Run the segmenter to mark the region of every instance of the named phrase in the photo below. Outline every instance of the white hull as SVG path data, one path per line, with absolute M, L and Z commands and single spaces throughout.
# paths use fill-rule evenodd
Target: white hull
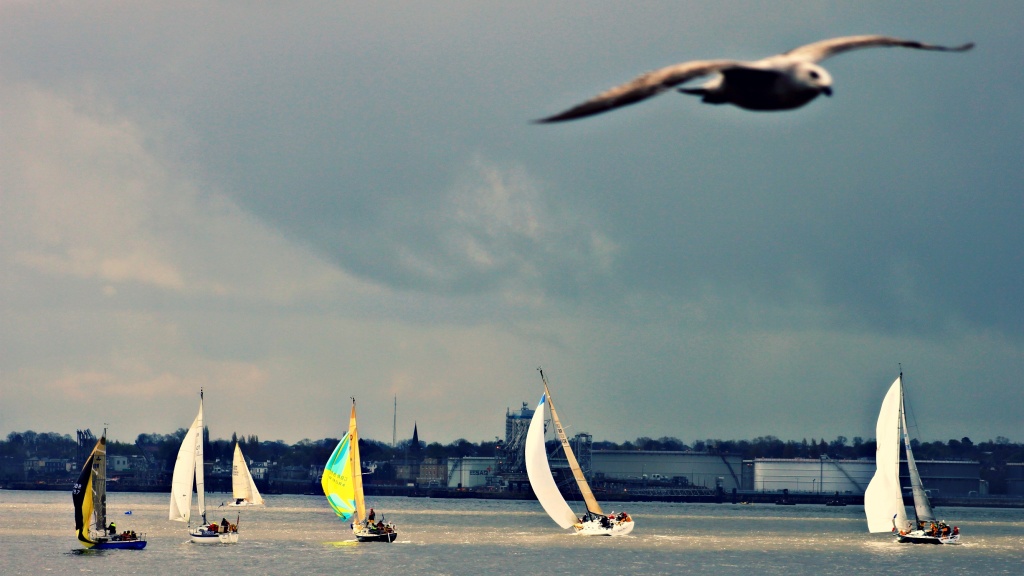
M 633 529 L 635 524 L 632 520 L 624 521 L 612 521 L 608 527 L 604 526 L 599 520 L 595 520 L 573 525 L 579 535 L 590 536 L 617 536 L 629 534 Z
M 190 542 L 197 544 L 232 544 L 238 542 L 238 533 L 234 532 L 220 533 L 207 530 L 200 528 L 190 532 Z
M 258 506 L 258 504 L 251 502 L 246 502 L 238 503 L 232 502 L 227 504 L 228 507 L 241 507 Z

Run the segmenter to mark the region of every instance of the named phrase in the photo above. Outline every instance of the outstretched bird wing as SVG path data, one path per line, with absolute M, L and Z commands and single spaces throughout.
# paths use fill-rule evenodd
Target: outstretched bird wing
M 829 57 L 852 50 L 873 47 L 902 47 L 926 50 L 959 52 L 973 49 L 974 43 L 968 43 L 958 46 L 944 46 L 880 35 L 860 35 L 854 36 L 839 37 L 823 40 L 802 46 L 779 55 L 788 59 L 795 59 L 813 62 L 817 62 Z
M 597 114 L 641 101 L 696 78 L 718 72 L 724 68 L 746 65 L 745 63 L 733 60 L 705 60 L 686 62 L 666 67 L 646 73 L 626 83 L 610 89 L 589 100 L 560 113 L 535 121 L 539 123 L 550 123 L 576 119 Z

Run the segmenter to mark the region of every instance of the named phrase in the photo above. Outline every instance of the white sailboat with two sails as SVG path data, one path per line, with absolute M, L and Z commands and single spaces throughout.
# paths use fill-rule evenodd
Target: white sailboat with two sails
M 238 543 L 238 520 L 234 523 L 228 522 L 226 518 L 219 523 L 207 523 L 205 496 L 204 451 L 203 394 L 201 390 L 198 414 L 186 434 L 179 449 L 173 473 L 169 512 L 169 520 L 188 523 L 188 531 L 191 543 L 200 544 Z M 190 523 L 193 480 L 197 496 L 198 510 L 203 522 L 200 526 L 193 528 Z
M 937 520 L 924 487 L 912 452 L 906 419 L 903 388 L 903 377 L 902 372 L 890 387 L 882 403 L 876 427 L 876 471 L 865 493 L 864 504 L 869 533 L 892 532 L 899 543 L 960 544 L 959 528 Z M 899 476 L 901 449 L 905 449 L 916 518 L 914 524 L 908 520 Z
M 543 371 L 539 369 L 544 387 L 544 392 L 528 428 L 525 451 L 527 471 L 531 486 L 542 507 L 555 522 L 564 529 L 572 527 L 577 534 L 615 536 L 629 534 L 635 526 L 633 519 L 626 513 L 607 515 L 603 512 L 592 491 L 573 452 L 557 415 Z M 552 475 L 545 446 L 545 406 L 550 410 L 554 426 L 578 488 L 586 504 L 586 511 L 583 516 L 577 516 L 563 497 Z

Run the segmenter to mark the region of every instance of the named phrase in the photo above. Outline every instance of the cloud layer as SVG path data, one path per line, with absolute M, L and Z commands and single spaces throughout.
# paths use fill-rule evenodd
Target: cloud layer
M 503 434 L 503 410 L 540 397 L 535 367 L 543 364 L 572 428 L 616 441 L 641 436 L 695 438 L 872 436 L 877 403 L 903 363 L 922 438 L 1011 436 L 1019 425 L 1024 310 L 1022 167 L 1021 79 L 1009 74 L 1023 46 L 1014 25 L 1024 14 L 1016 3 L 990 3 L 983 9 L 925 3 L 835 5 L 811 1 L 793 5 L 666 3 L 510 6 L 442 2 L 393 8 L 366 4 L 254 8 L 230 3 L 190 10 L 156 4 L 69 6 L 11 2 L 0 6 L 0 347 L 0 431 L 95 429 L 109 422 L 115 439 L 186 426 L 203 387 L 213 435 L 252 434 L 291 441 L 339 435 L 348 396 L 357 396 L 366 436 L 388 440 L 396 396 L 400 439 L 417 423 L 425 441 L 480 440 Z M 790 113 L 756 114 L 672 95 L 563 127 L 528 122 L 652 68 L 691 58 L 757 58 L 829 36 L 883 32 L 938 43 L 978 42 L 966 55 L 868 49 L 828 60 L 837 94 Z

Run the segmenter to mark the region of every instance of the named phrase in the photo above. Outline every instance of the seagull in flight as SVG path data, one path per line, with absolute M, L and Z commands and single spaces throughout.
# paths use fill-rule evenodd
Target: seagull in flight
M 923 50 L 961 52 L 973 49 L 973 42 L 951 47 L 930 44 L 880 35 L 861 35 L 832 38 L 805 45 L 781 54 L 751 62 L 732 60 L 696 60 L 673 65 L 646 73 L 626 83 L 610 89 L 589 100 L 560 113 L 535 122 L 542 123 L 560 122 L 590 116 L 639 102 L 697 78 L 715 74 L 714 78 L 699 87 L 677 88 L 679 92 L 700 96 L 703 102 L 711 104 L 731 104 L 744 109 L 758 111 L 778 111 L 800 108 L 821 94 L 832 96 L 832 79 L 828 71 L 817 63 L 829 57 L 852 50 L 873 47 L 903 47 Z

